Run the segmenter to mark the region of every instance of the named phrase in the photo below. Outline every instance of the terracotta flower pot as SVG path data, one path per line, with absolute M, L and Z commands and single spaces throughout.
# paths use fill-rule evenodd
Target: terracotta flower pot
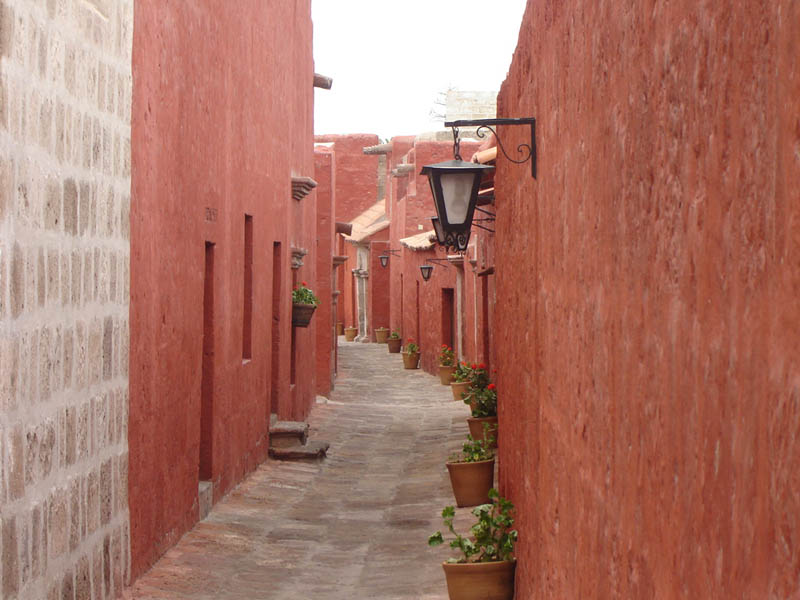
M 389 333 L 389 329 L 385 328 L 375 328 L 376 343 L 386 343 Z
M 388 338 L 387 341 L 388 349 L 389 353 L 399 353 L 401 349 L 402 344 L 402 340 L 399 338 Z
M 344 329 L 346 341 L 353 342 L 357 334 L 358 330 L 358 328 L 354 327 L 348 327 Z
M 417 352 L 413 353 L 403 352 L 402 355 L 405 369 L 417 369 L 419 364 L 420 354 Z
M 474 506 L 489 503 L 488 492 L 493 487 L 495 459 L 490 460 L 474 462 L 446 463 L 449 472 L 451 483 L 457 506 L 462 507 Z
M 498 420 L 496 416 L 494 417 L 487 417 L 479 418 L 469 417 L 467 418 L 470 434 L 474 440 L 484 440 L 484 432 L 483 427 L 484 423 L 489 424 L 489 432 L 490 436 L 494 437 L 494 441 L 491 446 L 493 448 L 497 448 L 498 432 Z
M 344 335 L 344 324 L 341 322 L 337 322 L 336 325 L 336 335 L 339 336 Z
M 469 382 L 451 382 L 451 390 L 453 395 L 453 399 L 457 401 L 463 401 L 462 394 L 467 392 L 469 387 Z
M 455 366 L 447 366 L 439 365 L 439 372 L 440 380 L 442 385 L 450 385 L 452 381 L 453 373 L 455 369 Z
M 449 596 L 450 600 L 512 600 L 514 595 L 514 579 L 516 560 L 484 563 L 443 563 Z
M 293 303 L 292 308 L 292 325 L 296 327 L 308 327 L 314 312 L 316 309 L 316 305 L 310 304 L 303 304 Z

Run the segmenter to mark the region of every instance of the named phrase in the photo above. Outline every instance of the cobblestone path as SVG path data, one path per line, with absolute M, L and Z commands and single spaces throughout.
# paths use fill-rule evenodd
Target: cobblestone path
M 405 371 L 399 354 L 389 354 L 385 345 L 340 342 L 340 373 L 329 402 L 316 405 L 310 417 L 311 438 L 331 441 L 328 458 L 319 463 L 267 461 L 213 508 L 212 512 L 125 593 L 125 598 L 201 599 L 348 600 L 443 600 L 448 597 L 440 562 L 449 556 L 447 548 L 428 549 L 426 536 L 441 527 L 440 509 L 454 502 L 444 463 L 447 456 L 459 448 L 467 432 L 468 407 L 453 401 L 449 388 L 422 371 Z

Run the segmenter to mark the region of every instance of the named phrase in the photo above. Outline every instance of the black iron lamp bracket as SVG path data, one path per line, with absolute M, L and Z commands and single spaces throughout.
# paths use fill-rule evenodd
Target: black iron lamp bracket
M 460 120 L 445 122 L 445 127 L 451 127 L 454 135 L 454 155 L 457 160 L 463 160 L 460 155 L 460 147 L 459 128 L 477 126 L 476 135 L 480 138 L 486 137 L 484 130 L 490 130 L 496 137 L 498 145 L 504 156 L 510 161 L 516 164 L 523 164 L 531 160 L 531 173 L 535 180 L 537 176 L 537 157 L 535 131 L 535 118 L 498 118 L 491 119 Z M 522 155 L 522 159 L 511 158 L 506 151 L 495 128 L 500 125 L 530 125 L 531 143 L 518 145 L 517 152 Z
M 400 256 L 400 250 L 394 249 L 386 249 L 385 248 L 384 253 L 389 254 L 393 256 Z
M 431 262 L 444 265 L 445 267 L 449 268 L 449 261 L 446 259 L 431 258 L 427 258 L 425 262 L 427 262 L 425 263 Z
M 473 225 L 477 227 L 492 233 L 495 233 L 495 230 L 480 224 L 480 222 L 494 222 L 496 219 L 496 214 L 477 206 L 474 209 L 488 216 L 485 218 L 473 219 Z

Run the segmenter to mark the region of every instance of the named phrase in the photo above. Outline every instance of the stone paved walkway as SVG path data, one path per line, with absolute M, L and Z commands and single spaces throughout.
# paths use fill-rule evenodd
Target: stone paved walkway
M 212 512 L 125 593 L 125 598 L 191 599 L 358 600 L 443 600 L 448 597 L 440 562 L 449 556 L 447 548 L 428 549 L 426 536 L 441 527 L 440 509 L 454 502 L 444 463 L 449 454 L 459 449 L 467 431 L 468 407 L 453 401 L 449 388 L 422 371 L 405 371 L 399 354 L 389 354 L 385 345 L 348 343 L 340 340 L 340 371 L 335 390 L 327 404 L 317 404 L 310 418 L 311 438 L 331 441 L 328 458 L 320 463 L 268 461 L 214 507 Z

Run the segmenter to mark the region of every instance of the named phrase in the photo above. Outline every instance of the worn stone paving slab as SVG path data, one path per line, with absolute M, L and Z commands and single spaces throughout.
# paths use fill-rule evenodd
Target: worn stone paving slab
M 213 508 L 208 517 L 194 528 L 147 573 L 125 591 L 124 598 L 180 599 L 281 600 L 446 600 L 447 594 L 440 562 L 448 557 L 448 548 L 429 549 L 426 537 L 441 526 L 440 509 L 454 502 L 444 462 L 448 455 L 459 449 L 467 433 L 468 407 L 452 400 L 450 389 L 423 371 L 404 371 L 400 355 L 388 353 L 385 344 L 346 343 L 340 336 L 340 373 L 329 401 L 315 405 L 309 420 L 310 438 L 331 441 L 328 458 L 320 462 L 293 462 L 267 461 Z M 460 509 L 458 517 L 465 517 L 469 509 Z

